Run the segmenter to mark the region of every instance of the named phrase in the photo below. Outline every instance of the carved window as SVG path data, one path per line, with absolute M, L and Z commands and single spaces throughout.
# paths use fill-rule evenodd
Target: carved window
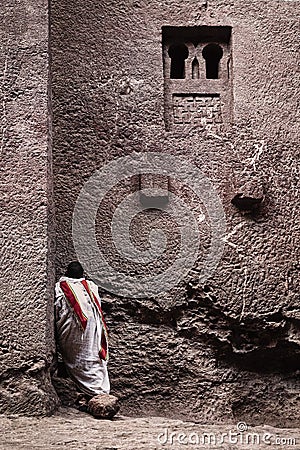
M 165 122 L 167 130 L 181 126 L 203 129 L 221 130 L 224 123 L 230 123 L 232 107 L 231 46 L 231 27 L 225 26 L 211 26 L 177 27 L 165 26 L 162 31 L 164 74 Z

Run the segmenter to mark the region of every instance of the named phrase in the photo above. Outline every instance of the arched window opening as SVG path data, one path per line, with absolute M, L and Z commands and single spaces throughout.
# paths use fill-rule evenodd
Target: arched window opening
M 221 47 L 219 45 L 215 44 L 209 44 L 204 47 L 202 54 L 206 62 L 206 78 L 209 79 L 218 79 L 219 77 L 219 63 L 223 55 L 223 51 Z
M 185 61 L 187 58 L 189 54 L 188 49 L 184 44 L 180 44 L 178 45 L 172 45 L 169 49 L 168 53 L 171 59 L 171 63 L 170 78 L 173 79 L 184 79 L 185 77 Z
M 195 57 L 192 62 L 192 79 L 198 79 L 200 78 L 199 67 L 199 63 L 197 57 Z

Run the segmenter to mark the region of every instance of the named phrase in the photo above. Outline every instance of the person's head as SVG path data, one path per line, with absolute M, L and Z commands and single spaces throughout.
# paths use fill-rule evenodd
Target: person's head
M 76 278 L 78 279 L 83 277 L 83 268 L 81 264 L 77 261 L 73 261 L 75 262 L 72 262 L 68 265 L 66 273 L 66 276 L 72 278 Z

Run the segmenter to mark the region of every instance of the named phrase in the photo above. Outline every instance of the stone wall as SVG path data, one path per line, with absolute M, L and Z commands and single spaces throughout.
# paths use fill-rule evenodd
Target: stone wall
M 47 1 L 33 1 L 7 2 L 1 5 L 0 62 L 1 101 L 0 105 L 1 115 L 0 149 L 1 157 L 1 293 L 0 308 L 1 312 L 0 365 L 0 413 L 12 413 L 45 414 L 53 411 L 57 403 L 57 397 L 50 380 L 49 367 L 53 357 L 53 309 L 52 305 L 54 276 L 53 255 L 54 232 L 53 225 L 53 179 L 51 171 L 51 140 L 48 132 L 50 124 L 48 110 L 48 10 Z
M 185 157 L 211 181 L 222 202 L 226 219 L 225 249 L 218 268 L 205 283 L 199 282 L 202 260 L 209 241 L 205 205 L 196 199 L 190 187 L 175 179 L 170 180 L 170 190 L 183 199 L 198 221 L 202 253 L 183 281 L 166 293 L 147 298 L 130 298 L 103 291 L 104 306 L 111 334 L 111 354 L 110 369 L 113 393 L 121 397 L 125 414 L 158 414 L 207 422 L 245 420 L 250 423 L 267 423 L 281 426 L 294 424 L 299 405 L 299 384 L 295 375 L 299 367 L 299 245 L 299 223 L 298 190 L 299 152 L 297 144 L 297 100 L 299 93 L 296 53 L 298 21 L 295 1 L 255 0 L 251 2 L 214 0 L 175 2 L 109 0 L 105 2 L 52 0 L 51 17 L 52 78 L 54 123 L 53 133 L 54 183 L 57 229 L 57 277 L 63 272 L 67 263 L 76 258 L 72 240 L 72 216 L 76 200 L 84 184 L 94 172 L 110 161 L 138 152 L 157 152 L 178 157 L 177 169 L 181 171 L 181 157 Z M 224 80 L 206 80 L 201 67 L 196 92 L 182 80 L 166 80 L 169 73 L 164 66 L 163 27 L 232 27 Z M 117 183 L 101 204 L 96 221 L 99 247 L 120 271 L 142 275 L 165 270 L 174 260 L 179 239 L 176 224 L 158 210 L 150 210 L 133 222 L 132 237 L 139 249 L 146 249 L 151 226 L 164 228 L 170 244 L 163 258 L 146 268 L 120 257 L 112 241 L 110 227 L 113 215 L 120 201 L 139 187 L 134 178 Z M 201 108 L 206 120 L 186 120 L 184 124 L 175 121 L 169 128 L 167 115 L 171 108 L 167 90 L 180 95 L 190 94 L 194 97 L 211 94 L 220 96 L 222 122 L 213 127 L 206 111 L 215 108 L 214 104 Z M 230 201 L 238 194 L 254 199 L 258 190 L 264 199 L 260 207 L 251 213 L 236 208 Z

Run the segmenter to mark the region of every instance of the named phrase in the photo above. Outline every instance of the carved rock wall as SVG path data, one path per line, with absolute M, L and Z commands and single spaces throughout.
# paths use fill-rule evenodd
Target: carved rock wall
M 1 287 L 0 308 L 1 312 L 0 341 L 0 413 L 12 413 L 45 414 L 53 411 L 58 402 L 57 396 L 50 382 L 49 367 L 54 353 L 53 336 L 53 309 L 52 305 L 54 280 L 53 251 L 54 234 L 53 223 L 53 179 L 51 171 L 51 136 L 49 136 L 48 89 L 48 3 L 40 0 L 36 2 L 28 1 L 14 2 L 8 1 L 1 5 L 1 29 L 0 33 L 1 47 L 0 55 L 1 113 L 0 151 L 1 155 L 1 257 Z
M 267 423 L 280 426 L 295 424 L 299 403 L 299 293 L 299 205 L 298 192 L 299 150 L 297 144 L 296 102 L 299 90 L 296 72 L 297 13 L 294 1 L 227 1 L 219 0 L 174 2 L 118 1 L 110 0 L 104 3 L 53 0 L 51 16 L 51 35 L 54 126 L 54 183 L 57 225 L 57 277 L 63 272 L 67 263 L 76 257 L 72 242 L 72 213 L 83 183 L 97 170 L 111 160 L 136 152 L 159 152 L 185 157 L 200 169 L 212 182 L 223 204 L 226 220 L 225 250 L 218 268 L 205 284 L 199 283 L 201 256 L 185 279 L 169 292 L 150 299 L 130 299 L 103 292 L 104 306 L 111 334 L 111 352 L 110 369 L 113 393 L 121 397 L 124 412 L 134 414 L 160 414 L 205 422 L 243 420 L 249 423 Z M 232 98 L 226 97 L 233 120 L 219 130 L 198 126 L 165 128 L 164 76 L 162 50 L 162 26 L 232 26 L 231 56 Z M 117 186 L 101 205 L 97 219 L 98 244 L 120 269 L 141 273 L 141 268 L 116 258 L 116 250 L 111 242 L 110 223 L 117 204 L 137 187 L 127 180 Z M 165 227 L 170 239 L 169 253 L 150 270 L 164 270 L 176 255 L 177 236 L 175 223 L 168 223 L 159 212 L 150 211 L 133 224 L 132 235 L 141 249 L 146 247 L 152 225 Z M 263 188 L 264 201 L 256 211 L 246 213 L 234 207 L 231 201 L 241 188 L 254 179 Z M 177 180 L 171 180 L 171 189 L 182 197 L 196 217 L 201 217 L 204 210 L 191 191 Z M 202 249 L 207 246 L 206 222 L 199 219 Z

